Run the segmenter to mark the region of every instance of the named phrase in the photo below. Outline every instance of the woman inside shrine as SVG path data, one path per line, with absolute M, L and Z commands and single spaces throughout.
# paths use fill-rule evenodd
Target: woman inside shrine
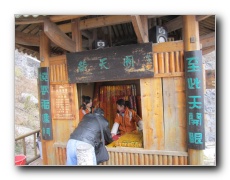
M 123 99 L 119 99 L 116 101 L 117 109 L 117 113 L 114 122 L 111 132 L 112 136 L 113 137 L 118 134 L 123 135 L 128 132 L 132 132 L 137 130 L 137 126 L 139 131 L 143 130 L 143 122 L 141 118 L 137 115 L 136 111 L 135 111 L 129 107 L 129 103 L 127 102 Z
M 88 96 L 84 96 L 84 94 L 82 97 L 83 103 L 80 108 L 79 113 L 79 120 L 81 121 L 83 117 L 85 114 L 92 113 L 93 109 L 92 104 L 92 98 Z

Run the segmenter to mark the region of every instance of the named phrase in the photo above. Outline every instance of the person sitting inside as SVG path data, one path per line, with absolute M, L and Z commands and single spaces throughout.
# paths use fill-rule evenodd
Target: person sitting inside
M 138 130 L 143 130 L 143 122 L 141 118 L 137 115 L 136 111 L 135 111 L 129 107 L 128 102 L 127 102 L 123 99 L 119 99 L 116 101 L 117 109 L 117 113 L 114 122 L 111 132 L 112 136 L 113 137 L 118 134 L 118 130 L 121 135 L 123 135 L 128 132 L 132 132 L 137 130 L 137 126 L 138 126 Z
M 84 96 L 82 96 L 83 103 L 80 108 L 79 113 L 79 120 L 81 121 L 84 115 L 90 113 L 92 113 L 93 109 L 92 105 L 92 101 L 91 97 L 87 96 L 82 95 Z
M 78 165 L 79 161 L 77 152 L 77 148 L 81 146 L 86 146 L 90 147 L 90 153 L 91 153 L 88 158 L 91 156 L 92 158 L 92 164 L 90 165 L 97 165 L 96 156 L 95 152 L 96 153 L 98 152 L 99 144 L 101 141 L 101 131 L 100 126 L 98 122 L 99 121 L 101 125 L 103 133 L 104 133 L 104 138 L 106 145 L 112 142 L 113 141 L 110 130 L 108 121 L 104 116 L 104 111 L 100 108 L 96 108 L 93 113 L 86 114 L 75 129 L 70 135 L 70 137 L 67 143 L 66 152 L 67 159 L 66 164 L 67 165 Z

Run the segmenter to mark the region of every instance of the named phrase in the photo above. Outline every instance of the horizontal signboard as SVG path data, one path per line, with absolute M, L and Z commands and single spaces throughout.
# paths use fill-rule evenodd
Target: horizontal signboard
M 68 71 L 69 83 L 81 83 L 96 82 L 117 80 L 138 79 L 152 77 L 154 76 L 153 66 L 152 43 L 142 43 L 144 44 L 124 45 L 126 46 L 113 47 L 95 50 L 78 52 L 74 53 L 67 53 L 67 67 Z

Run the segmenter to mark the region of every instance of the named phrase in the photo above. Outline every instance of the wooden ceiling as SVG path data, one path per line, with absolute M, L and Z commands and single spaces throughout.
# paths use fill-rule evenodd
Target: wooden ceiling
M 59 44 L 55 41 L 51 42 L 50 56 L 62 55 L 72 51 L 71 46 L 66 46 L 65 43 L 69 44 L 73 43 L 71 25 L 73 19 L 80 18 L 80 28 L 82 36 L 82 44 L 83 50 L 88 50 L 92 49 L 92 43 L 94 39 L 105 39 L 109 47 L 131 44 L 136 44 L 141 35 L 135 31 L 135 26 L 138 26 L 142 16 L 120 15 L 72 15 L 34 16 L 25 17 L 22 15 L 19 17 L 15 17 L 15 48 L 19 51 L 35 57 L 39 60 L 39 49 L 40 41 L 39 34 L 41 30 L 46 31 L 47 28 L 56 29 L 56 33 L 63 34 L 66 36 L 63 44 Z M 215 30 L 216 24 L 215 15 L 197 15 L 196 17 L 199 24 L 200 41 L 202 45 L 202 51 L 204 55 L 215 50 Z M 182 16 L 178 15 L 149 15 L 146 16 L 148 29 L 156 25 L 164 26 L 167 30 L 168 36 L 174 38 L 174 40 L 182 40 Z M 49 35 L 53 36 L 51 31 Z M 147 41 L 148 37 L 145 41 Z

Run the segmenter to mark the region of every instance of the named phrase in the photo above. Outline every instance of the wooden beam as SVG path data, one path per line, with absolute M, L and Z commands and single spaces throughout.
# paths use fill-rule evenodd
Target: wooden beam
M 135 32 L 137 37 L 138 43 L 144 43 L 148 42 L 148 32 L 147 17 L 145 16 L 138 16 L 134 15 L 136 16 L 131 16 L 132 20 L 132 22 L 134 29 Z
M 212 46 L 215 46 L 215 32 L 211 33 L 206 35 L 200 36 L 200 42 L 202 45 L 202 49 Z
M 79 18 L 84 16 L 86 15 L 59 15 L 55 16 L 40 16 L 36 17 L 36 18 L 31 16 L 31 17 L 16 18 L 15 20 L 15 24 L 18 25 L 24 24 L 28 24 L 43 23 L 44 21 L 44 20 L 48 19 L 53 22 L 59 22 L 72 19 Z
M 50 16 L 50 21 L 55 22 L 59 22 L 68 20 L 75 19 L 86 16 L 87 15 L 56 15 L 54 16 Z
M 44 23 L 44 31 L 45 33 L 49 38 L 52 41 L 58 46 L 66 50 L 71 52 L 75 52 L 75 42 L 71 40 L 68 36 L 59 29 L 57 25 L 49 20 L 45 20 Z
M 38 23 L 43 23 L 45 19 L 49 18 L 46 16 L 40 16 L 36 17 L 36 18 L 31 16 L 31 17 L 16 18 L 15 19 L 15 25 L 31 24 Z
M 178 29 L 181 29 L 183 25 L 182 18 L 182 16 L 178 16 L 178 17 L 162 25 L 165 27 L 166 27 L 168 33 L 174 31 Z
M 20 44 L 16 44 L 16 45 L 19 49 L 19 47 L 26 49 L 30 50 L 28 51 L 32 51 L 38 53 L 39 53 L 39 47 L 31 46 L 24 45 Z
M 83 30 L 85 31 L 81 31 L 81 34 L 87 38 L 90 39 L 92 39 L 93 35 L 93 33 L 87 30 Z
M 108 16 L 110 15 L 106 16 L 105 16 L 83 20 L 80 21 L 80 30 L 92 29 L 95 28 L 107 26 L 120 24 L 127 23 L 131 22 L 131 16 L 129 15 L 114 15 Z M 57 26 L 65 33 L 71 32 L 71 23 L 68 23 L 64 24 Z M 159 17 L 161 16 L 147 16 L 147 18 L 150 18 Z
M 196 21 L 198 21 L 198 22 L 203 20 L 211 16 L 212 15 L 197 15 L 196 17 Z
M 202 55 L 205 55 L 214 51 L 215 51 L 215 46 L 212 46 L 202 49 Z
M 132 20 L 133 27 L 136 34 L 138 43 L 142 43 L 146 42 L 146 40 L 144 32 L 143 27 L 140 16 L 134 15 L 136 16 L 131 16 Z
M 178 29 L 181 29 L 183 27 L 182 16 L 178 16 L 178 17 L 162 25 L 167 28 L 167 31 L 168 33 L 174 31 Z M 212 15 L 197 15 L 196 17 L 196 21 L 199 21 L 197 22 L 204 20 L 204 19 L 209 17 Z
M 96 18 L 92 18 L 84 20 L 83 19 L 80 23 L 80 28 L 81 30 L 88 29 L 96 28 L 101 27 L 112 25 L 125 23 L 130 22 L 131 22 L 131 17 L 128 15 L 116 15 L 112 16 L 104 16 Z
M 16 46 L 16 49 L 20 50 L 18 51 L 23 51 L 23 53 L 25 49 L 27 53 L 28 50 L 30 52 L 26 54 L 30 55 L 31 54 L 36 57 L 39 58 L 39 47 L 34 47 L 18 44 L 16 42 L 15 48 Z M 24 50 L 21 50 L 22 49 Z
M 15 31 L 15 43 L 16 43 L 29 46 L 39 46 L 40 44 L 40 38 L 41 37 L 37 36 L 30 34 L 25 33 L 17 31 Z
M 41 37 L 37 36 L 31 34 L 25 33 L 18 31 L 16 31 L 15 34 L 15 43 L 18 44 L 23 45 L 28 47 L 31 46 L 39 47 L 40 45 L 40 38 Z M 89 47 L 88 40 L 83 40 L 82 46 L 85 47 L 83 48 Z M 53 47 L 58 46 L 52 42 L 50 42 L 51 47 Z
M 75 52 L 83 51 L 82 50 L 82 37 L 80 29 L 80 19 L 73 19 L 72 22 L 72 39 L 75 43 Z
M 149 42 L 148 29 L 149 29 L 148 26 L 148 19 L 146 15 L 142 15 L 140 16 L 143 28 L 145 40 L 145 42 Z
M 80 21 L 80 30 L 93 29 L 95 28 L 107 26 L 119 24 L 130 22 L 131 22 L 131 17 L 128 15 L 116 15 L 112 16 L 104 16 L 96 18 L 92 18 Z M 66 33 L 71 32 L 71 23 L 65 23 L 67 24 L 59 25 L 59 27 L 62 31 Z

